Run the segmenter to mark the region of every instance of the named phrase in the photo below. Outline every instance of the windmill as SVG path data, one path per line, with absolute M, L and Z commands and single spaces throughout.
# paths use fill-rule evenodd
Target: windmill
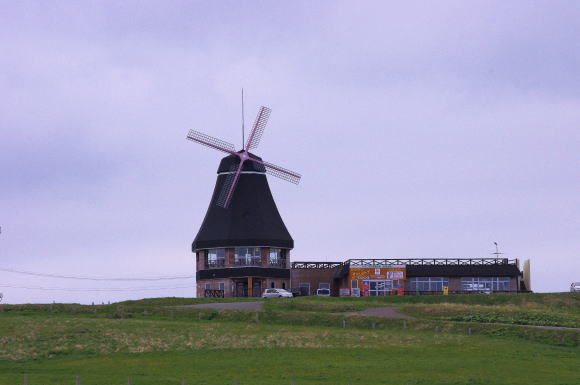
M 216 204 L 225 209 L 229 207 L 242 171 L 246 162 L 252 162 L 256 171 L 265 173 L 295 184 L 299 183 L 301 175 L 295 172 L 262 160 L 248 151 L 258 147 L 271 112 L 270 108 L 261 105 L 249 136 L 242 150 L 236 152 L 234 145 L 230 143 L 194 130 L 190 130 L 186 138 L 194 142 L 237 157 L 236 161 L 231 166 L 226 179 L 222 186 Z

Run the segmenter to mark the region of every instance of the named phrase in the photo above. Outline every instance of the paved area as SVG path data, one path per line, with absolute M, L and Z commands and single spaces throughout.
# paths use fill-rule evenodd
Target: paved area
M 254 302 L 242 302 L 220 303 L 213 303 L 190 305 L 186 305 L 178 306 L 176 307 L 189 308 L 204 308 L 223 309 L 246 310 L 253 310 L 257 311 L 262 310 L 264 302 L 258 301 Z
M 383 317 L 396 318 L 407 318 L 409 319 L 416 318 L 411 316 L 403 314 L 397 312 L 394 307 L 378 307 L 374 308 L 370 308 L 362 311 L 343 313 L 346 314 L 353 314 L 373 316 Z

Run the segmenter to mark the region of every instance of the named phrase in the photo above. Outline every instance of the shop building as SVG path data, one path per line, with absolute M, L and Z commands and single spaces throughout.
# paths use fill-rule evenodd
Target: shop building
M 526 292 L 531 291 L 529 261 L 525 262 L 521 269 L 519 259 L 491 258 L 469 258 L 467 259 L 351 259 L 344 262 L 293 262 L 291 270 L 291 286 L 300 288 L 302 295 L 314 295 L 318 288 L 329 288 L 334 296 L 344 295 L 367 296 L 434 294 L 484 293 L 505 292 Z

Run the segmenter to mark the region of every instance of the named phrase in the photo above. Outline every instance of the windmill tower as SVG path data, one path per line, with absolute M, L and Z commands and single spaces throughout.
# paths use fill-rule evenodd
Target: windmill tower
M 248 151 L 257 148 L 271 112 L 269 108 L 261 106 L 247 141 L 241 150 L 235 151 L 235 145 L 190 129 L 187 139 L 228 154 L 221 161 L 217 172 L 218 176 L 208 210 L 196 237 L 192 244 L 192 251 L 196 254 L 197 278 L 197 296 L 254 297 L 260 296 L 265 288 L 289 288 L 290 283 L 289 256 L 294 243 L 278 211 L 269 187 L 266 174 L 272 175 L 292 183 L 298 184 L 301 178 L 300 174 L 264 161 L 258 156 Z

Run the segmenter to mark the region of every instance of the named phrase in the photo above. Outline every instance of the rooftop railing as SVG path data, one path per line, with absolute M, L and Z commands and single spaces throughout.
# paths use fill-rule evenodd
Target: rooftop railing
M 407 265 L 448 266 L 462 266 L 466 265 L 473 266 L 502 265 L 517 265 L 517 259 L 497 258 L 407 258 L 403 259 L 395 258 L 388 258 L 374 259 L 350 259 L 344 262 L 292 262 L 292 269 L 332 269 L 344 266 L 357 267 L 365 267 L 386 266 Z

